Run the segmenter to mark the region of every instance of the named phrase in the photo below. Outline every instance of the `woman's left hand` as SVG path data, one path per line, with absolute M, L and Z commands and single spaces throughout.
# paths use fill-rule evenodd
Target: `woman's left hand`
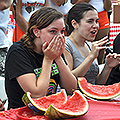
M 48 44 L 46 41 L 43 45 L 43 48 L 42 49 L 44 54 L 46 58 L 53 60 L 54 60 L 60 57 L 64 50 L 65 46 L 65 37 L 61 35 L 59 36 L 60 35 L 56 36 L 51 40 L 52 41 Z
M 109 53 L 106 57 L 106 65 L 108 65 L 110 69 L 111 68 L 112 68 L 119 64 L 120 64 L 120 54 L 112 53 L 114 54 Z

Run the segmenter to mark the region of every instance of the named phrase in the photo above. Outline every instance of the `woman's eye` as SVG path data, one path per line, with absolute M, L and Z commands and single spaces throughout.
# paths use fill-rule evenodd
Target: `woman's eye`
M 52 30 L 49 32 L 56 34 L 58 32 L 56 30 Z
M 93 23 L 93 21 L 88 21 L 88 23 Z

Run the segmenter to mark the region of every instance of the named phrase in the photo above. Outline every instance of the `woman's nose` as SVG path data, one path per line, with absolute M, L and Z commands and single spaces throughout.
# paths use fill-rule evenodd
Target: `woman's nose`
M 98 28 L 99 28 L 99 23 L 95 23 L 94 22 L 93 27 Z

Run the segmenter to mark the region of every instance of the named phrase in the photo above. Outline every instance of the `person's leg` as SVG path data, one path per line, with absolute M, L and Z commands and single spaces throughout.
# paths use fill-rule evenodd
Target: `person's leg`
M 5 48 L 0 48 L 0 76 L 5 77 L 5 61 L 7 53 L 8 48 L 7 47 Z

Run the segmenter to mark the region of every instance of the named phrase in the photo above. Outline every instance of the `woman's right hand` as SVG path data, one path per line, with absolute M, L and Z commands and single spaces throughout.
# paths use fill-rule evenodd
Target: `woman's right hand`
M 92 47 L 90 55 L 94 58 L 97 58 L 99 54 L 99 51 L 103 49 L 106 49 L 106 46 L 101 46 L 108 42 L 107 38 L 108 38 L 106 35 L 105 37 L 98 41 L 92 42 Z
M 50 43 L 46 42 L 43 44 L 42 50 L 44 54 L 44 57 L 48 58 L 46 59 L 55 60 L 57 58 L 63 53 L 65 44 L 65 40 L 64 36 L 59 35 L 57 36 L 56 36 L 52 39 Z

